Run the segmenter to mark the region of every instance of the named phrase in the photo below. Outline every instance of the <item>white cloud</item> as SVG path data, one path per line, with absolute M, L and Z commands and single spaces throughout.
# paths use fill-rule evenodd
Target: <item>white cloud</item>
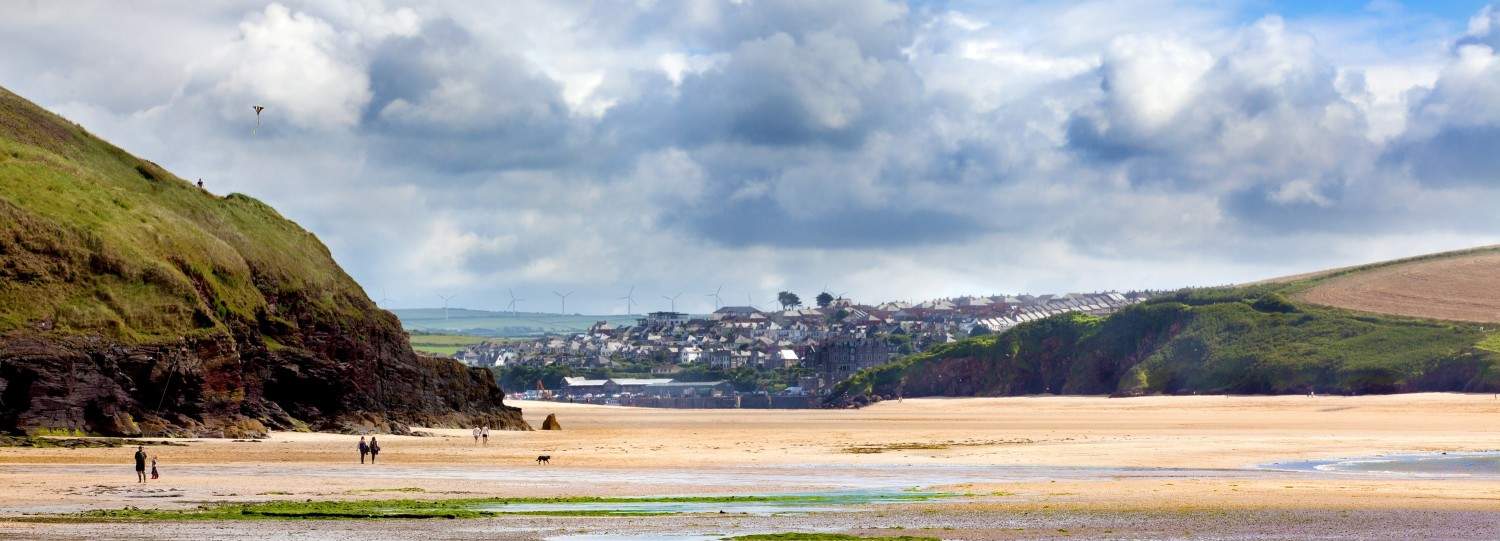
M 1174 118 L 1196 95 L 1200 88 L 1200 78 L 1213 66 L 1214 58 L 1208 51 L 1189 43 L 1174 39 L 1135 35 L 1128 35 L 1113 40 L 1105 54 L 1104 77 L 1113 106 L 1119 110 L 1118 118 L 1125 119 L 1144 135 L 1167 126 Z
M 328 128 L 349 127 L 358 123 L 361 111 L 371 98 L 368 75 L 358 45 L 358 34 L 338 31 L 326 21 L 302 12 L 295 12 L 280 4 L 270 4 L 263 12 L 239 24 L 240 35 L 219 51 L 212 64 L 203 68 L 214 71 L 214 90 L 224 104 L 242 104 L 238 109 L 248 109 L 253 103 L 266 106 L 270 115 L 286 118 L 298 126 L 309 128 Z M 237 109 L 233 116 L 241 116 Z
M 285 2 L 276 4 L 145 5 L 87 4 L 87 9 L 59 10 L 47 4 L 0 18 L 0 81 L 129 149 L 220 191 L 241 190 L 262 198 L 319 234 L 356 278 L 408 306 L 434 304 L 433 292 L 464 292 L 476 307 L 504 305 L 507 288 L 530 300 L 524 308 L 554 307 L 550 290 L 579 289 L 569 308 L 619 312 L 613 300 L 632 284 L 650 309 L 660 295 L 685 291 L 681 308 L 707 309 L 701 293 L 726 283 L 725 299 L 766 303 L 779 288 L 811 293 L 825 282 L 866 300 L 1002 291 L 1156 287 L 1230 282 L 1484 241 L 1500 233 L 1492 143 L 1500 128 L 1500 18 L 1488 7 L 1469 20 L 1437 21 L 1388 6 L 1333 16 L 1242 20 L 1244 6 L 1166 1 L 955 3 L 932 6 L 879 1 L 647 2 L 605 5 L 521 1 L 492 6 L 446 0 Z M 143 46 L 109 31 L 118 20 L 163 45 Z M 267 105 L 267 127 L 250 139 L 251 103 Z

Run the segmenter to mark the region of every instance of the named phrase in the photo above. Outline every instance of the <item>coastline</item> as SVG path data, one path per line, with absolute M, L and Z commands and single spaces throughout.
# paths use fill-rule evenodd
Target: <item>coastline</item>
M 845 524 L 903 515 L 915 526 L 931 515 L 966 524 L 982 518 L 1057 515 L 1056 521 L 1093 524 L 1107 531 L 1146 515 L 1167 514 L 1205 528 L 1212 513 L 1337 515 L 1456 514 L 1457 526 L 1500 517 L 1500 477 L 1465 478 L 1285 471 L 1260 466 L 1293 461 L 1343 459 L 1402 453 L 1459 453 L 1500 449 L 1499 402 L 1492 395 L 1416 394 L 1349 397 L 1328 396 L 1044 397 L 917 399 L 882 403 L 858 410 L 669 410 L 538 402 L 520 402 L 529 423 L 557 413 L 565 431 L 491 432 L 489 445 L 475 445 L 466 429 L 430 429 L 434 437 L 382 436 L 381 464 L 359 466 L 354 435 L 278 432 L 263 441 L 179 440 L 187 446 L 146 447 L 161 458 L 163 480 L 138 486 L 130 482 L 129 448 L 0 448 L 0 474 L 13 489 L 0 494 L 0 536 L 50 535 L 90 531 L 86 525 L 15 522 L 28 516 L 130 507 L 180 509 L 215 502 L 338 500 L 794 494 L 850 490 L 881 491 L 921 489 L 966 497 L 832 514 Z M 605 530 L 628 524 L 671 529 L 688 517 L 531 517 L 529 524 L 566 524 L 562 529 Z M 769 517 L 750 520 L 795 529 L 809 518 Z M 527 522 L 515 517 L 458 520 L 496 525 Z M 992 531 L 968 533 L 966 539 L 1003 538 L 1003 527 Z M 537 526 L 514 538 L 541 538 L 548 528 Z M 540 453 L 554 456 L 550 467 L 533 463 Z M 172 523 L 186 533 L 201 527 Z M 1349 522 L 1352 529 L 1378 520 Z

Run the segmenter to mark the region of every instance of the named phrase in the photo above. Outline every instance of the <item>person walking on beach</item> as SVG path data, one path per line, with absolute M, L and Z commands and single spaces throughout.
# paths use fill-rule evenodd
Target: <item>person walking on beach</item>
M 373 435 L 370 439 L 369 447 L 370 459 L 370 464 L 375 464 L 377 456 L 380 451 L 380 447 L 375 437 Z
M 147 481 L 146 474 L 146 460 L 147 456 L 142 446 L 139 446 L 134 456 L 135 462 L 135 468 L 138 478 L 138 483 L 144 483 Z
M 475 443 L 478 444 L 480 439 L 481 433 L 481 429 L 479 426 L 475 426 L 472 431 Z
M 370 453 L 371 448 L 366 442 L 364 436 L 361 436 L 360 440 L 358 444 L 358 448 L 360 455 L 360 460 L 361 464 L 365 464 L 366 455 Z
M 481 432 L 482 439 L 484 445 L 487 445 L 488 439 L 489 434 L 490 430 L 488 426 L 483 426 Z
M 154 480 L 159 479 L 159 474 L 157 465 L 158 461 L 158 457 L 153 456 L 151 459 L 150 475 L 150 479 Z

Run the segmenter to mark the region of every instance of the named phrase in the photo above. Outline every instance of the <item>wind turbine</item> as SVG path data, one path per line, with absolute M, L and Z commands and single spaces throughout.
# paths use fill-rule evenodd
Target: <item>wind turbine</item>
M 752 298 L 752 294 L 747 293 L 747 306 L 758 311 L 758 307 L 754 304 Z
M 671 304 L 671 310 L 674 314 L 676 312 L 675 307 L 675 302 L 682 294 L 680 291 L 678 294 L 671 296 L 662 296 L 662 298 L 668 300 Z
M 714 302 L 715 310 L 718 310 L 722 304 L 722 300 L 720 294 L 724 286 L 721 284 L 717 289 L 712 292 L 706 294 L 705 296 L 713 298 Z
M 512 312 L 512 316 L 515 317 L 517 316 L 517 303 L 526 299 L 517 298 L 514 294 L 512 289 L 507 289 L 510 297 L 510 301 L 508 305 L 508 309 Z
M 560 310 L 560 314 L 566 314 L 566 298 L 575 292 L 570 290 L 568 293 L 560 293 L 556 291 L 553 291 L 554 295 L 558 296 L 560 300 L 561 305 Z
M 449 307 L 449 301 L 453 295 L 446 295 L 438 294 L 439 297 L 443 299 L 443 305 L 444 317 L 445 321 L 449 319 L 448 309 Z
M 389 299 L 387 295 L 386 288 L 382 287 L 382 296 L 380 300 L 376 305 L 382 307 L 387 307 Z
M 626 296 L 620 297 L 619 300 L 624 300 L 627 304 L 627 311 L 626 315 L 632 315 L 632 308 L 634 300 L 633 297 L 633 293 L 636 286 L 632 286 Z

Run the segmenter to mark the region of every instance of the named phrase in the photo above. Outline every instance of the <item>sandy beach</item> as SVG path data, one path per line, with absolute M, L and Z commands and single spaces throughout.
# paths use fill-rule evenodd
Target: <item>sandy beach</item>
M 1490 395 L 1418 394 L 1356 397 L 1042 397 L 905 400 L 854 410 L 663 410 L 532 402 L 517 402 L 534 427 L 549 413 L 558 414 L 563 431 L 493 432 L 487 445 L 476 444 L 466 430 L 431 430 L 436 437 L 379 436 L 383 450 L 379 465 L 359 465 L 353 435 L 278 433 L 259 441 L 183 440 L 184 446 L 147 446 L 162 462 L 163 479 L 142 486 L 132 482 L 129 448 L 0 448 L 0 475 L 9 489 L 0 494 L 0 537 L 88 537 L 104 528 L 120 536 L 193 538 L 205 524 L 137 525 L 24 522 L 37 514 L 128 507 L 190 508 L 207 502 L 404 498 L 681 495 L 920 490 L 964 495 L 947 500 L 823 515 L 739 518 L 738 527 L 692 515 L 660 517 L 514 517 L 440 522 L 442 536 L 542 539 L 568 532 L 681 532 L 687 523 L 709 521 L 700 531 L 780 531 L 816 528 L 855 532 L 904 526 L 947 539 L 998 539 L 1056 534 L 1054 524 L 1074 524 L 1070 538 L 1131 531 L 1144 536 L 1169 523 L 1182 530 L 1172 536 L 1218 535 L 1279 536 L 1315 533 L 1286 526 L 1303 523 L 1368 538 L 1380 532 L 1378 525 L 1404 516 L 1428 516 L 1432 537 L 1472 537 L 1500 519 L 1500 471 L 1444 475 L 1320 472 L 1296 466 L 1297 462 L 1393 454 L 1482 452 L 1500 449 L 1500 400 Z M 300 535 L 313 526 L 330 538 L 374 529 L 393 535 L 434 527 L 421 521 L 262 522 L 219 526 L 271 537 Z M 537 455 L 552 455 L 552 465 L 535 465 Z

